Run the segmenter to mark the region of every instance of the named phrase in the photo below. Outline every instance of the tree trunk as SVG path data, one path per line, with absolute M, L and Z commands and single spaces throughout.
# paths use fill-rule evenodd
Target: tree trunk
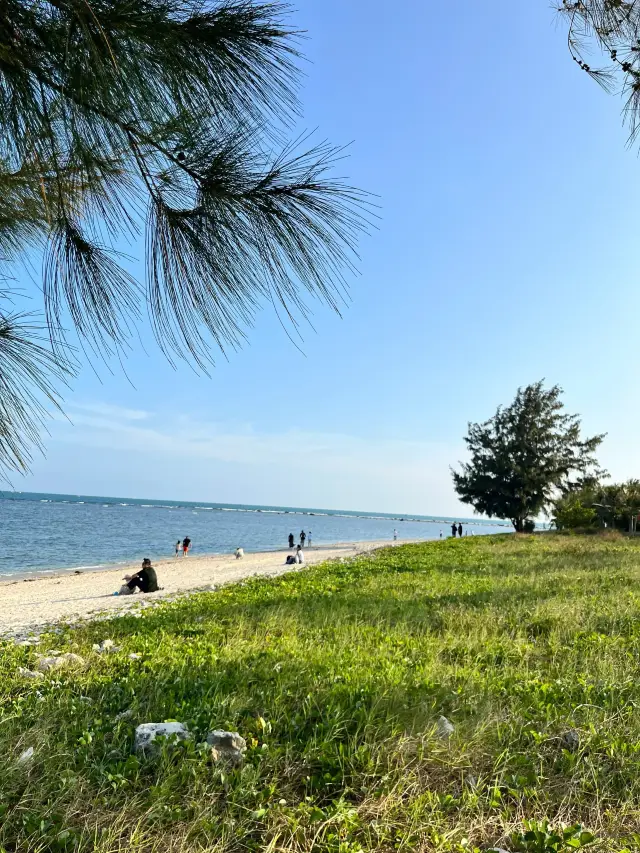
M 523 532 L 524 519 L 522 518 L 514 518 L 516 519 L 512 519 L 512 523 L 516 532 L 519 533 Z

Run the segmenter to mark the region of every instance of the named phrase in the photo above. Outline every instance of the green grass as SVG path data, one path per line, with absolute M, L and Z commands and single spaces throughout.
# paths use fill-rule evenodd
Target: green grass
M 532 820 L 557 826 L 579 823 L 595 835 L 593 850 L 640 850 L 640 545 L 625 538 L 539 536 L 474 538 L 390 549 L 343 563 L 332 563 L 273 579 L 260 579 L 162 604 L 137 618 L 129 616 L 44 636 L 39 650 L 71 650 L 86 658 L 86 668 L 33 682 L 19 676 L 18 667 L 34 667 L 36 649 L 0 644 L 0 850 L 34 853 L 38 851 L 190 851 L 312 851 L 320 853 L 483 849 L 494 845 L 535 851 L 569 849 L 580 840 L 524 835 Z M 132 755 L 134 725 L 173 719 L 185 723 L 195 735 L 193 744 L 164 747 L 160 758 L 143 762 Z M 248 741 L 247 759 L 241 769 L 227 770 L 212 764 L 201 742 L 212 727 L 238 730 Z M 108 637 L 123 647 L 116 655 L 96 655 L 91 645 Z M 456 725 L 451 740 L 442 740 L 434 728 L 441 713 Z M 580 733 L 579 750 L 564 750 L 560 738 L 570 728 Z M 20 767 L 16 758 L 29 746 L 36 747 L 33 761 Z M 134 718 L 116 723 L 116 714 L 130 708 Z

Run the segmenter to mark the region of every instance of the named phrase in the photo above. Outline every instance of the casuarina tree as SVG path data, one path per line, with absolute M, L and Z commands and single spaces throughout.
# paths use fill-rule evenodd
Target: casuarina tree
M 459 471 L 452 471 L 455 489 L 462 501 L 473 506 L 478 513 L 511 521 L 516 531 L 524 531 L 527 521 L 533 519 L 548 506 L 555 495 L 570 482 L 591 481 L 593 477 L 602 475 L 595 457 L 595 452 L 605 436 L 581 437 L 581 423 L 578 416 L 567 414 L 561 401 L 562 389 L 557 386 L 545 390 L 542 381 L 519 389 L 513 402 L 508 407 L 499 407 L 495 415 L 484 423 L 470 423 L 465 441 L 471 456 L 470 462 L 462 463 Z
M 57 385 L 73 369 L 70 342 L 78 353 L 121 356 L 141 316 L 147 313 L 157 342 L 169 359 L 187 359 L 206 372 L 216 348 L 225 352 L 241 344 L 260 304 L 273 304 L 293 330 L 308 311 L 307 297 L 318 298 L 338 311 L 368 213 L 367 196 L 332 175 L 342 151 L 328 143 L 311 144 L 306 137 L 287 143 L 287 130 L 298 117 L 298 35 L 287 21 L 288 6 L 243 0 L 4 0 L 0 20 L 0 257 L 5 264 L 20 261 L 37 246 L 43 257 L 44 324 L 41 328 L 0 295 L 0 472 L 24 470 L 45 413 L 58 402 Z M 137 282 L 118 249 L 144 231 L 145 281 Z
M 634 142 L 640 130 L 640 4 L 635 0 L 558 0 L 556 8 L 567 25 L 567 43 L 572 58 L 583 71 L 607 91 L 621 92 L 625 101 L 624 114 L 630 130 L 630 141 Z M 603 62 L 598 61 L 598 55 L 603 58 Z

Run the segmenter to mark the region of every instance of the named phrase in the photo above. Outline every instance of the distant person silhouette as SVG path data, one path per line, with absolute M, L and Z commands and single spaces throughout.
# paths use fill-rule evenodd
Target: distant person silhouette
M 183 539 L 182 545 L 183 553 L 184 557 L 188 556 L 188 552 L 190 547 L 191 541 L 189 537 L 188 536 Z
M 457 534 L 457 526 L 455 522 L 453 522 L 451 527 L 452 535 L 453 538 L 455 538 Z
M 397 541 L 397 531 L 394 527 L 393 534 L 393 540 L 396 541 Z
M 310 530 L 307 535 L 307 546 L 310 547 L 311 547 L 312 543 L 312 533 Z
M 439 538 L 442 539 L 443 535 L 442 529 L 441 531 L 440 529 Z
M 458 533 L 459 537 L 462 537 L 463 535 L 463 528 L 461 522 L 458 526 Z
M 182 545 L 180 540 L 178 540 L 175 545 L 175 556 L 177 557 L 180 551 L 181 551 Z
M 302 530 L 300 534 L 300 547 L 304 547 L 305 542 L 306 538 L 306 534 L 304 530 Z
M 294 536 L 291 532 L 288 537 L 289 548 L 292 549 L 294 546 Z

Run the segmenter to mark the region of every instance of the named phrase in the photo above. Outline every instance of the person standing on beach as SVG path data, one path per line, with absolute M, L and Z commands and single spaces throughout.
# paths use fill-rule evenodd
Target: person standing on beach
M 452 537 L 455 538 L 457 534 L 457 526 L 455 522 L 453 522 L 451 527 L 452 533 Z
M 182 545 L 180 540 L 178 540 L 175 545 L 175 556 L 177 557 L 179 554 L 181 550 Z
M 458 526 L 458 535 L 461 539 L 463 535 L 463 528 L 461 522 Z
M 288 538 L 289 548 L 292 549 L 293 549 L 294 545 L 294 535 L 291 533 L 290 533 Z
M 443 538 L 443 534 L 442 530 L 440 530 L 439 537 L 441 539 Z
M 188 553 L 191 542 L 190 538 L 188 536 L 183 539 L 182 545 L 183 555 L 184 557 L 188 556 Z
M 393 533 L 393 540 L 396 541 L 397 541 L 397 529 L 394 528 Z
M 300 534 L 300 546 L 303 547 L 305 543 L 306 538 L 306 534 L 304 530 L 302 530 Z
M 307 535 L 307 546 L 310 548 L 312 544 L 312 533 L 310 530 Z

